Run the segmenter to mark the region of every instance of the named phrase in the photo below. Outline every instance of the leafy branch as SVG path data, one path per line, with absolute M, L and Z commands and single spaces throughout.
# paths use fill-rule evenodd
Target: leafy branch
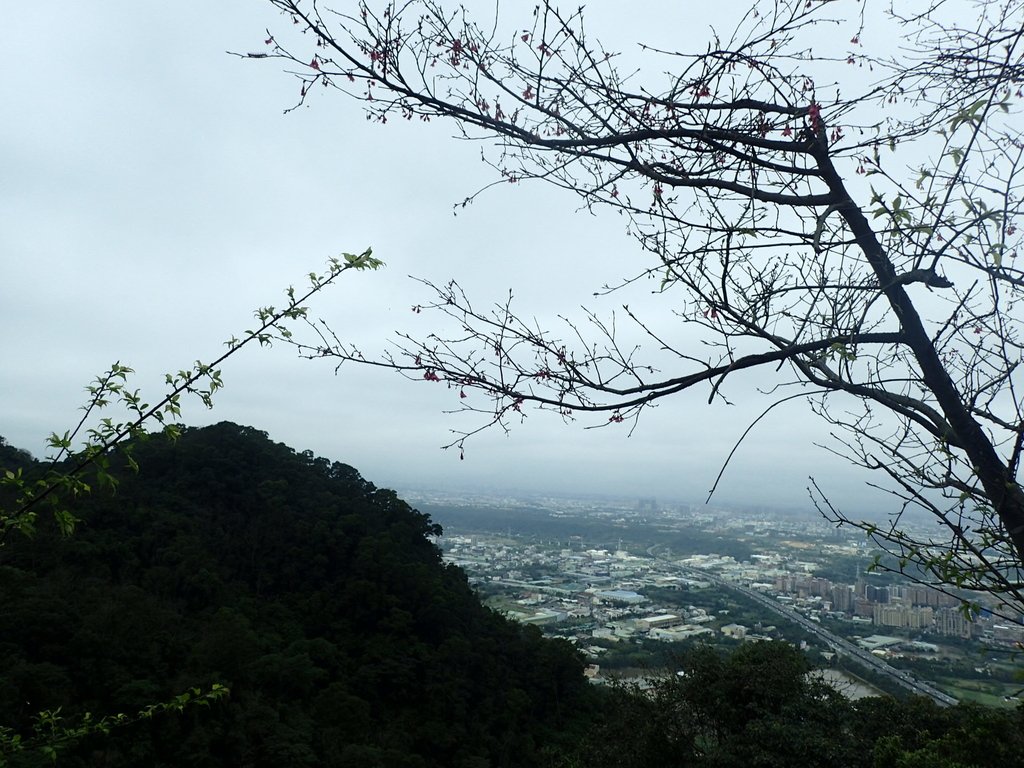
M 41 477 L 29 478 L 21 468 L 0 470 L 0 489 L 11 491 L 14 501 L 10 510 L 0 509 L 0 547 L 13 530 L 29 535 L 34 531 L 40 509 L 49 508 L 62 534 L 71 534 L 78 521 L 67 507 L 68 500 L 91 491 L 93 487 L 115 489 L 118 481 L 110 472 L 110 454 L 116 450 L 133 470 L 138 468 L 131 456 L 130 440 L 144 437 L 146 424 L 156 421 L 168 437 L 175 438 L 179 431 L 174 421 L 181 417 L 181 402 L 184 395 L 194 395 L 208 408 L 212 407 L 214 394 L 223 387 L 220 365 L 249 345 L 269 346 L 275 338 L 289 338 L 287 324 L 306 319 L 308 301 L 333 283 L 347 270 L 377 270 L 384 264 L 368 249 L 360 254 L 347 254 L 330 259 L 324 273 L 309 273 L 309 287 L 300 295 L 293 286 L 286 290 L 287 301 L 283 307 L 267 306 L 258 308 L 254 313 L 259 325 L 225 342 L 228 349 L 210 362 L 197 361 L 189 368 L 166 374 L 167 392 L 154 404 L 146 402 L 139 390 L 128 386 L 133 369 L 117 362 L 85 388 L 90 398 L 82 408 L 83 416 L 73 430 L 48 436 L 48 446 L 55 451 Z M 98 414 L 115 404 L 127 409 L 128 417 L 120 420 Z M 87 469 L 92 471 L 91 482 L 85 478 Z M 73 447 L 81 439 L 81 448 Z
M 10 727 L 0 726 L 0 768 L 7 768 L 10 757 L 20 753 L 35 752 L 55 762 L 61 750 L 89 736 L 96 735 L 109 735 L 113 729 L 148 720 L 165 713 L 180 713 L 191 707 L 207 707 L 228 697 L 231 691 L 223 685 L 214 682 L 208 689 L 194 687 L 165 701 L 146 706 L 132 715 L 121 713 L 96 719 L 88 712 L 74 720 L 69 720 L 61 714 L 61 708 L 41 711 L 35 716 L 30 736 L 23 736 Z

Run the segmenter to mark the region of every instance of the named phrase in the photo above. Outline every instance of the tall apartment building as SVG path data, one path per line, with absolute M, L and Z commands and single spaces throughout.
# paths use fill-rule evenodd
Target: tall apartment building
M 854 604 L 854 591 L 852 585 L 840 584 L 836 584 L 832 586 L 831 594 L 832 608 L 836 611 L 841 611 L 847 613 L 853 612 Z
M 866 599 L 874 603 L 889 603 L 890 599 L 890 590 L 888 586 L 877 586 L 865 583 L 863 595 Z
M 891 587 L 891 597 L 912 605 L 939 607 L 954 607 L 960 605 L 957 598 L 930 587 L 921 585 L 900 585 Z
M 971 639 L 973 625 L 959 608 L 941 607 L 934 612 L 934 630 L 941 635 L 959 637 L 963 639 Z
M 932 607 L 918 607 L 895 603 L 875 603 L 873 611 L 873 619 L 876 625 L 912 629 L 926 629 L 931 628 L 934 619 Z

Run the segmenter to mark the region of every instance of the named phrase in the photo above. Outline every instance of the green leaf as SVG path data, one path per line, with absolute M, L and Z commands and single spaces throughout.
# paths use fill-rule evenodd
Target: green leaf
M 358 255 L 347 253 L 341 254 L 347 266 L 360 270 L 370 269 L 374 270 L 378 269 L 384 265 L 382 261 L 372 257 L 372 248 L 367 248 L 364 252 Z

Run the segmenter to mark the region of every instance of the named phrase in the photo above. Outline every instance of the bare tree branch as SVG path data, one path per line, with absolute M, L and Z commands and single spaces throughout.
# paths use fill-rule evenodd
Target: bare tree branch
M 1017 477 L 1024 440 L 1024 400 L 1019 379 L 1024 347 L 1024 268 L 1020 267 L 1023 135 L 1018 126 L 1024 86 L 1024 2 L 980 0 L 968 11 L 947 3 L 884 11 L 842 0 L 809 4 L 792 0 L 752 3 L 726 36 L 713 31 L 698 52 L 644 49 L 645 66 L 620 72 L 619 56 L 588 35 L 582 10 L 566 14 L 544 1 L 531 12 L 499 7 L 479 25 L 466 9 L 431 0 L 359 5 L 339 12 L 305 0 L 270 0 L 301 35 L 269 35 L 265 57 L 283 62 L 298 79 L 302 104 L 317 84 L 359 101 L 372 121 L 449 119 L 465 138 L 479 141 L 497 184 L 540 180 L 578 195 L 589 211 L 604 206 L 622 215 L 645 260 L 621 284 L 654 277 L 661 281 L 647 308 L 624 307 L 631 324 L 627 335 L 609 318 L 560 319 L 566 339 L 516 317 L 510 299 L 487 311 L 477 311 L 456 283 L 426 286 L 435 297 L 418 309 L 435 315 L 434 331 L 423 338 L 400 334 L 391 350 L 369 356 L 316 323 L 312 340 L 297 343 L 303 355 L 379 366 L 451 387 L 459 406 L 504 429 L 530 403 L 570 418 L 577 413 L 607 413 L 611 424 L 632 420 L 662 397 L 707 385 L 709 401 L 723 398 L 739 371 L 766 372 L 792 386 L 834 427 L 840 452 L 882 479 L 904 506 L 891 527 L 868 530 L 880 547 L 947 588 L 982 590 L 1023 609 L 1019 572 L 1024 552 L 1024 495 Z M 912 507 L 936 520 L 944 539 L 917 538 L 901 515 Z M 839 522 L 865 527 L 824 503 L 820 509 Z M 672 304 L 670 313 L 657 317 L 658 297 Z M 461 449 L 475 428 L 450 443 Z M 887 24 L 891 35 L 869 36 Z M 686 333 L 665 332 L 667 321 Z

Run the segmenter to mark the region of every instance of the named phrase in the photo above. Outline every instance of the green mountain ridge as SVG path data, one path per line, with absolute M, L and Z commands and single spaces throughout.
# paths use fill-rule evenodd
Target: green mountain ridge
M 25 727 L 35 711 L 62 706 L 64 714 L 131 712 L 194 686 L 219 682 L 231 687 L 230 699 L 212 709 L 171 716 L 82 746 L 61 764 L 93 764 L 93 751 L 103 751 L 102 765 L 534 765 L 535 738 L 584 687 L 581 662 L 571 647 L 542 640 L 536 631 L 518 627 L 480 606 L 459 569 L 444 566 L 429 537 L 441 530 L 388 491 L 375 488 L 348 466 L 297 453 L 253 429 L 221 424 L 204 429 L 187 429 L 174 446 L 157 436 L 134 447 L 140 473 L 121 472 L 117 495 L 97 493 L 74 506 L 83 523 L 71 539 L 42 531 L 34 540 L 14 540 L 0 555 L 2 681 L 0 685 L 0 722 Z

